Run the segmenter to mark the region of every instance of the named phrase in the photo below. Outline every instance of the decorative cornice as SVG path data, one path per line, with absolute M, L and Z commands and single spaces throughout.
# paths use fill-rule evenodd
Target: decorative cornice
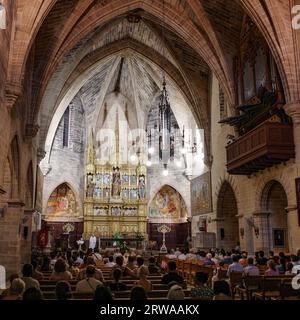
M 284 109 L 287 113 L 293 120 L 293 123 L 298 124 L 300 124 L 300 100 L 299 102 L 289 103 L 285 105 L 284 104 Z
M 7 83 L 5 87 L 5 94 L 6 106 L 9 111 L 13 108 L 16 102 L 22 93 L 22 86 L 16 83 Z

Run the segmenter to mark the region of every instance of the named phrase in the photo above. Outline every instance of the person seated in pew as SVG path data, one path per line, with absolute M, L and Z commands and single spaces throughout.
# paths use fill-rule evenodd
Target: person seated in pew
M 93 253 L 92 255 L 94 259 L 96 267 L 97 266 L 103 265 L 102 264 L 103 259 L 99 251 L 99 248 L 95 248 Z
M 67 300 L 72 299 L 72 292 L 71 287 L 69 282 L 65 281 L 58 281 L 56 285 L 55 291 L 56 299 L 57 300 L 63 301 Z
M 32 277 L 37 280 L 39 281 L 44 279 L 42 278 L 44 277 L 42 272 L 38 271 L 38 264 L 36 260 L 33 260 L 31 264 L 32 264 L 33 268 L 33 275 Z
M 184 280 L 182 276 L 181 276 L 177 273 L 177 269 L 176 262 L 174 261 L 169 261 L 168 264 L 168 273 L 166 274 L 162 277 L 161 282 L 163 284 L 168 284 L 173 281 L 178 282 L 176 283 L 183 284 L 184 282 Z
M 214 295 L 213 300 L 232 300 L 230 288 L 228 282 L 224 280 L 220 281 L 217 281 L 215 282 L 213 287 Z
M 136 269 L 137 265 L 136 264 L 136 256 L 129 255 L 131 256 L 128 257 L 128 261 L 126 265 L 128 269 L 129 268 L 131 270 L 132 270 Z
M 113 269 L 118 268 L 122 270 L 122 274 L 124 277 L 129 276 L 133 277 L 134 278 L 138 278 L 133 270 L 131 270 L 124 265 L 124 261 L 123 256 L 117 256 L 116 259 L 116 264 L 113 268 Z
M 10 275 L 9 280 L 10 286 L 4 290 L 3 291 L 1 295 L 2 298 L 11 294 L 12 283 L 14 279 L 20 278 L 19 277 L 19 276 L 16 272 L 15 274 L 11 274 L 11 277 Z
M 147 266 L 143 265 L 139 268 L 137 276 L 138 274 L 139 280 L 134 284 L 142 286 L 145 290 L 147 292 L 152 291 L 153 287 L 151 282 L 147 279 L 148 274 L 149 276 L 149 271 Z
M 113 296 L 111 292 L 110 288 L 103 285 L 98 285 L 95 291 L 95 292 L 93 300 L 95 301 L 104 302 L 108 302 L 113 301 Z
M 113 256 L 109 256 L 109 258 L 107 259 L 109 259 L 108 263 L 105 264 L 106 267 L 110 267 L 111 268 L 115 266 L 116 264 L 114 261 L 114 260 Z
M 233 262 L 233 263 L 229 265 L 227 273 L 228 278 L 230 275 L 230 273 L 235 272 L 244 272 L 244 268 L 239 264 L 239 260 L 237 255 L 236 254 L 232 254 L 231 258 Z
M 182 254 L 181 252 L 180 255 L 176 258 L 179 260 L 186 260 L 187 259 L 186 254 L 187 256 L 187 252 L 185 250 Z
M 181 255 L 181 252 L 179 248 L 176 248 L 175 255 L 177 258 Z
M 140 267 L 144 265 L 144 258 L 141 256 L 137 256 L 136 261 L 136 267 L 133 271 L 138 278 L 138 274 Z
M 87 264 L 88 266 L 93 265 L 95 268 L 95 278 L 103 283 L 104 283 L 104 278 L 101 270 L 96 268 L 96 264 L 94 259 L 93 256 L 89 256 L 88 258 L 87 256 Z M 86 278 L 87 277 L 86 270 L 87 272 L 87 268 L 83 268 L 79 273 L 77 277 L 77 280 L 81 280 Z
M 22 296 L 25 290 L 25 283 L 22 279 L 17 277 L 18 278 L 13 279 L 13 280 L 11 283 L 11 285 L 7 292 L 3 297 L 2 295 L 2 300 L 22 300 Z
M 155 257 L 151 256 L 149 259 L 148 270 L 149 270 L 149 274 L 156 274 L 160 273 L 160 270 L 156 263 L 156 261 Z
M 64 280 L 69 281 L 67 280 L 72 280 L 72 275 L 68 270 L 67 272 L 67 267 L 65 261 L 62 259 L 58 259 L 55 264 L 53 272 L 50 277 L 49 280 L 56 280 L 56 281 L 60 280 Z
M 225 264 L 224 261 L 220 261 L 219 265 L 214 269 L 213 274 L 214 274 L 212 278 L 212 283 L 217 282 L 215 281 L 225 280 L 223 279 L 227 277 L 227 271 L 224 267 Z
M 294 266 L 292 266 L 294 265 L 290 262 L 286 264 L 286 270 L 285 275 L 293 275 L 293 274 L 292 270 Z
M 208 274 L 203 272 L 197 272 L 195 276 L 195 287 L 191 289 L 191 297 L 202 300 L 212 300 L 214 296 L 215 295 L 213 290 L 207 286 L 208 276 Z
M 247 276 L 259 276 L 260 274 L 260 272 L 257 266 L 254 265 L 254 258 L 250 257 L 247 260 L 247 264 L 245 268 L 244 266 L 244 275 Z
M 25 290 L 30 289 L 28 288 L 34 287 L 38 289 L 40 288 L 39 282 L 35 279 L 33 277 L 33 266 L 30 264 L 24 264 L 22 271 L 23 276 L 22 279 L 25 283 Z
M 77 278 L 78 275 L 80 271 L 77 265 L 75 265 L 73 260 L 70 258 L 68 261 L 68 267 L 69 265 L 68 271 L 70 271 L 73 277 L 76 278 Z
M 118 268 L 117 268 L 112 271 L 113 282 L 109 284 L 109 289 L 110 287 L 111 291 L 124 291 L 128 290 L 127 285 L 123 283 L 120 281 L 122 277 L 122 270 Z
M 274 261 L 275 260 L 269 260 L 267 263 L 267 270 L 265 272 L 265 276 L 278 276 L 280 275 L 279 270 L 278 270 Z
M 132 288 L 130 296 L 130 300 L 133 301 L 147 301 L 148 299 L 147 294 L 145 290 L 142 286 L 136 286 Z
M 185 296 L 184 292 L 182 288 L 182 287 L 177 284 L 173 285 L 172 285 L 168 292 L 167 297 L 168 300 L 184 300 Z
M 102 285 L 103 283 L 95 278 L 96 269 L 94 265 L 88 265 L 86 269 L 86 277 L 82 280 L 77 283 L 76 288 L 76 292 L 83 293 L 94 293 L 98 285 Z
M 35 287 L 30 287 L 32 288 L 28 288 L 23 294 L 23 296 L 22 300 L 27 301 L 33 301 L 44 300 L 43 294 L 41 290 Z
M 211 253 L 207 253 L 206 258 L 204 261 L 204 265 L 206 266 L 210 266 L 215 265 L 215 263 L 212 259 L 212 257 L 213 257 Z

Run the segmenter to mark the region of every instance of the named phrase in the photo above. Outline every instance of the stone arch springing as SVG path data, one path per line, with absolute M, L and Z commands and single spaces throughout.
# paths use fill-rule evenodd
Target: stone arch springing
M 234 249 L 239 241 L 239 232 L 238 213 L 238 209 L 236 197 L 233 189 L 230 183 L 225 180 L 222 184 L 219 191 L 217 199 L 217 247 L 229 250 Z
M 25 207 L 29 209 L 31 209 L 33 206 L 34 185 L 33 169 L 33 165 L 31 160 L 28 165 L 26 178 L 25 197 Z
M 12 193 L 12 171 L 10 159 L 8 157 L 5 159 L 4 168 L 4 174 L 3 185 L 4 189 L 6 192 L 4 196 L 5 201 L 6 200 L 11 199 Z
M 266 237 L 265 242 L 269 250 L 280 250 L 288 252 L 289 251 L 288 230 L 288 225 L 286 209 L 288 205 L 288 201 L 287 194 L 282 184 L 276 180 L 271 180 L 266 183 L 264 188 L 261 194 L 261 210 L 266 213 L 266 228 L 267 230 L 262 234 Z
M 19 137 L 15 136 L 12 141 L 11 144 L 11 159 L 12 167 L 11 165 L 12 171 L 12 180 L 11 197 L 13 198 L 17 198 L 19 197 L 20 173 L 20 158 L 19 147 L 18 138 Z

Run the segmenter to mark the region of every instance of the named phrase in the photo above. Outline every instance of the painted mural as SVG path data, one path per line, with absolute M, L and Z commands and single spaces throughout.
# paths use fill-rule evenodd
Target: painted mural
M 56 188 L 49 197 L 47 205 L 47 220 L 57 220 L 57 218 L 66 217 L 76 217 L 80 215 L 77 209 L 75 197 L 74 193 L 66 183 L 63 183 Z
M 211 188 L 211 183 L 210 172 L 208 172 L 196 178 L 191 181 L 191 207 L 192 215 L 195 216 L 211 212 L 212 211 Z
M 187 210 L 186 205 L 183 199 L 178 191 L 171 187 L 166 185 L 161 188 L 157 193 L 150 204 L 149 213 L 150 218 L 162 218 L 167 217 L 169 218 L 178 219 L 187 217 Z

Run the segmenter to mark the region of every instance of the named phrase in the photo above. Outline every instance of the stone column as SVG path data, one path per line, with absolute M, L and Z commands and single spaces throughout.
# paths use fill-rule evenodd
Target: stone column
M 32 233 L 33 215 L 36 211 L 32 209 L 28 210 L 24 210 L 24 218 L 22 219 L 21 234 L 21 264 L 30 263 L 31 257 L 32 237 Z
M 270 233 L 269 218 L 270 213 L 268 212 L 257 212 L 253 213 L 253 215 L 254 221 L 253 219 L 254 224 L 253 226 L 254 238 L 254 250 L 256 251 L 263 250 L 267 255 L 271 245 Z
M 294 140 L 296 157 L 295 162 L 298 165 L 300 165 L 300 159 L 299 155 L 298 157 L 296 156 L 300 154 L 300 139 L 299 141 L 300 133 L 300 100 L 299 102 L 286 104 L 284 107 L 284 109 L 288 115 L 292 118 L 293 122 L 293 126 Z
M 299 248 L 300 238 L 299 227 L 298 214 L 297 205 L 292 205 L 284 209 L 286 210 L 287 218 L 287 224 L 288 232 L 286 236 L 286 240 L 288 244 L 290 254 L 291 253 L 296 253 Z
M 5 267 L 7 272 L 7 276 L 9 276 L 13 273 L 20 273 L 21 261 L 20 243 L 21 237 L 21 228 L 22 224 L 23 212 L 24 203 L 19 200 L 8 200 L 6 209 L 4 211 L 3 216 L 0 217 L 0 258 L 1 264 Z

